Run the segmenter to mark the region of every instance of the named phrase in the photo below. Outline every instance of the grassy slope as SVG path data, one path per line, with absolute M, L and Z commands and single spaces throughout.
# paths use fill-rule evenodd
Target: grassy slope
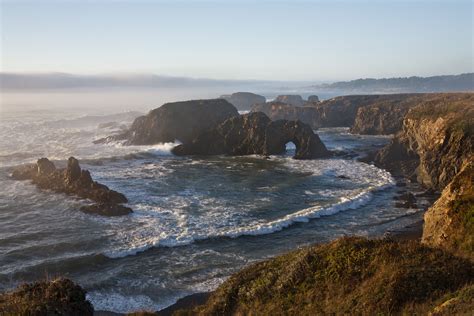
M 473 281 L 473 267 L 471 262 L 455 257 L 443 251 L 425 247 L 416 242 L 401 243 L 389 240 L 369 240 L 361 238 L 343 238 L 330 243 L 300 250 L 253 265 L 236 274 L 219 287 L 206 304 L 193 311 L 182 311 L 176 314 L 226 315 L 243 314 L 273 315 L 277 314 L 300 315 L 331 314 L 365 314 L 424 313 L 436 306 L 436 301 L 451 292 L 459 289 Z
M 90 302 L 86 300 L 85 291 L 79 286 L 67 279 L 58 279 L 50 281 L 40 281 L 33 283 L 20 285 L 15 291 L 0 294 L 0 315 L 80 315 L 82 316 L 93 315 L 93 308 Z

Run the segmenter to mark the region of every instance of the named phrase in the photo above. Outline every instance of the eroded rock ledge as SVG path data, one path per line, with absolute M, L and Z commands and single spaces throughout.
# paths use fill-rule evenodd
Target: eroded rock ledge
M 39 159 L 36 164 L 32 164 L 21 166 L 15 169 L 12 174 L 12 178 L 18 180 L 31 180 L 40 189 L 69 194 L 96 202 L 95 204 L 81 207 L 81 210 L 87 213 L 92 213 L 107 216 L 118 216 L 132 213 L 132 210 L 122 204 L 128 202 L 126 197 L 120 193 L 110 189 L 106 186 L 95 181 L 93 181 L 89 171 L 81 169 L 78 160 L 71 156 L 68 160 L 67 167 L 62 169 L 57 169 L 55 165 L 46 158 Z
M 222 154 L 231 155 L 249 155 L 253 154 L 264 155 L 280 154 L 285 152 L 287 143 L 291 141 L 296 145 L 296 152 L 294 158 L 299 159 L 311 159 L 329 156 L 329 152 L 319 138 L 308 125 L 298 121 L 291 121 L 281 120 L 272 122 L 264 113 L 258 112 L 252 112 L 252 113 L 230 118 L 213 129 L 196 137 L 194 140 L 182 144 L 174 148 L 172 152 L 177 155 L 218 155 Z

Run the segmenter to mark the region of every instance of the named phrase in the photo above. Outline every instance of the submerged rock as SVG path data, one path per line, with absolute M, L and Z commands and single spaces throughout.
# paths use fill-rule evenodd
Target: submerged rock
M 222 95 L 220 98 L 224 99 L 233 105 L 239 110 L 249 110 L 256 104 L 265 103 L 267 99 L 263 96 L 256 94 L 248 92 L 237 92 L 230 95 Z
M 196 137 L 193 141 L 184 143 L 174 148 L 172 152 L 177 155 L 218 155 L 222 154 L 231 155 L 249 155 L 256 154 L 265 156 L 284 153 L 288 142 L 293 142 L 296 146 L 296 152 L 294 158 L 301 159 L 310 159 L 329 156 L 329 152 L 316 134 L 312 130 L 309 126 L 299 121 L 290 121 L 282 120 L 273 122 L 263 113 L 257 111 L 247 114 L 231 118 L 209 131 Z
M 86 212 L 102 215 L 113 216 L 125 215 L 131 213 L 131 209 L 120 204 L 128 202 L 126 197 L 122 194 L 108 188 L 108 187 L 93 180 L 88 170 L 82 170 L 77 159 L 71 156 L 68 160 L 67 167 L 63 169 L 56 169 L 55 165 L 46 158 L 39 159 L 36 164 L 32 164 L 18 167 L 12 172 L 12 178 L 18 180 L 31 180 L 40 189 L 64 193 L 91 200 L 97 203 L 97 204 L 80 208 Z
M 179 102 L 167 103 L 158 108 L 151 111 L 145 116 L 137 117 L 129 130 L 124 133 L 95 141 L 95 143 L 102 143 L 110 141 L 124 140 L 126 145 L 149 145 L 176 141 L 185 142 L 191 141 L 195 137 L 231 117 L 240 115 L 237 110 L 232 104 L 223 99 L 211 99 L 207 100 L 195 100 Z

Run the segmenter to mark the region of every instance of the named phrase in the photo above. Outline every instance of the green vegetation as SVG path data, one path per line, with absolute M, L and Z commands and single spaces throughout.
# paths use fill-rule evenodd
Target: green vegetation
M 401 243 L 390 240 L 369 240 L 362 238 L 343 238 L 330 243 L 303 249 L 253 265 L 236 274 L 219 287 L 206 304 L 192 311 L 179 311 L 178 315 L 188 314 L 215 315 L 276 315 L 355 314 L 422 314 L 430 311 L 440 298 L 467 285 L 473 281 L 473 264 L 467 260 L 455 257 L 441 250 L 425 247 L 414 241 Z
M 28 284 L 24 284 L 12 292 L 0 294 L 0 315 L 33 315 L 37 316 L 50 315 L 78 315 L 82 316 L 93 315 L 94 310 L 90 302 L 86 300 L 85 296 L 86 292 L 79 286 L 73 283 L 71 280 L 61 278 L 50 281 L 40 281 Z

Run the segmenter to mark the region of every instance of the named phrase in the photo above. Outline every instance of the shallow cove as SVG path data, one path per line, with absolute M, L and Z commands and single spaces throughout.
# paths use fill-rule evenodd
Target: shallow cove
M 122 312 L 143 309 L 157 310 L 188 294 L 212 290 L 232 273 L 249 263 L 281 253 L 309 243 L 322 242 L 342 235 L 357 234 L 375 236 L 419 220 L 422 212 L 417 209 L 395 209 L 392 198 L 398 189 L 388 173 L 372 166 L 348 159 L 327 159 L 304 161 L 291 159 L 293 148 L 288 148 L 287 154 L 266 159 L 259 157 L 175 157 L 169 154 L 170 145 L 122 147 L 116 144 L 95 146 L 90 143 L 91 138 L 110 132 L 99 129 L 96 121 L 89 123 L 84 118 L 79 125 L 65 124 L 59 132 L 51 122 L 33 123 L 29 126 L 11 124 L 7 130 L 25 143 L 1 154 L 12 158 L 1 160 L 0 176 L 3 189 L 0 194 L 0 282 L 2 289 L 14 287 L 18 282 L 57 275 L 69 276 L 86 288 L 95 309 Z M 66 158 L 65 153 L 77 156 L 84 168 L 90 170 L 93 178 L 126 195 L 135 214 L 120 218 L 108 218 L 84 214 L 78 211 L 83 202 L 66 196 L 41 192 L 26 182 L 11 181 L 7 177 L 12 160 L 26 162 L 51 153 Z M 346 129 L 330 129 L 318 132 L 328 148 L 361 151 L 385 143 L 388 138 L 349 135 Z M 53 139 L 58 132 L 64 141 L 50 142 L 40 148 L 41 136 Z

